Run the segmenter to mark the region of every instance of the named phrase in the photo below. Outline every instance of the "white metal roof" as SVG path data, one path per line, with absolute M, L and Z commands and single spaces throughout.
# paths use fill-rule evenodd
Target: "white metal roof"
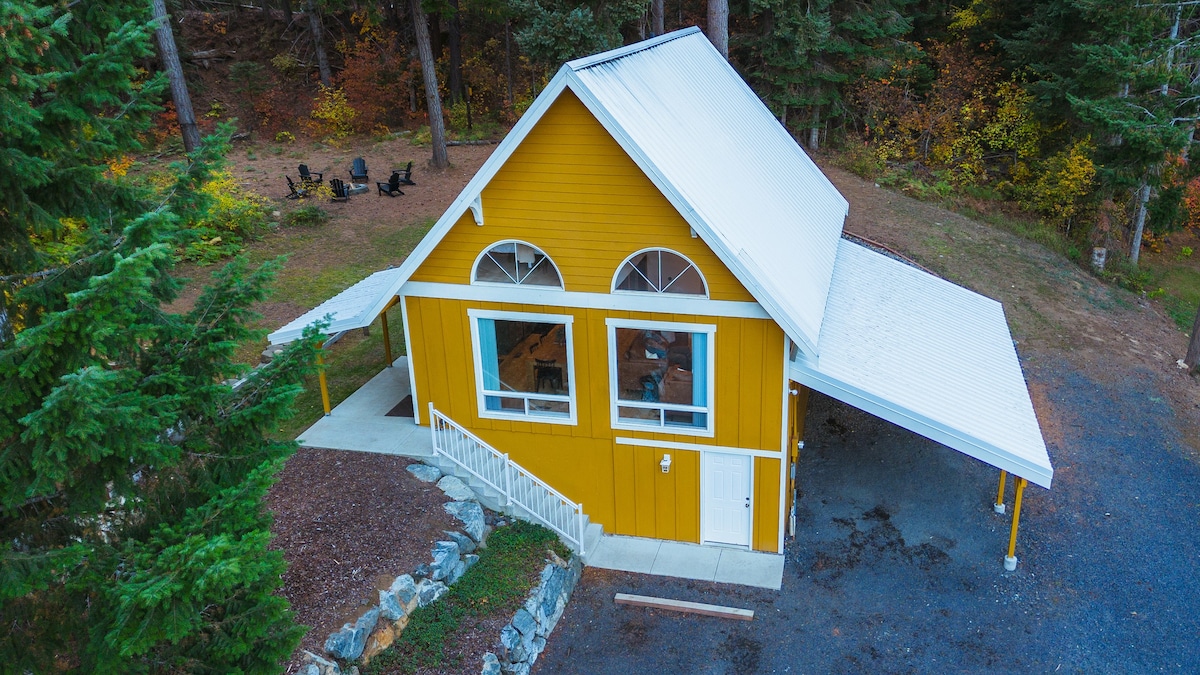
M 816 359 L 800 355 L 792 363 L 792 378 L 802 383 L 985 462 L 1048 488 L 1054 474 L 1000 303 L 843 239 L 839 247 Z
M 390 289 L 401 273 L 400 267 L 374 273 L 282 327 L 268 336 L 270 344 L 282 344 L 298 339 L 305 328 L 328 315 L 332 321 L 323 331 L 327 335 L 370 325 L 387 306 L 395 295 Z
M 472 204 L 558 96 L 570 88 L 782 328 L 803 350 L 814 354 L 847 202 L 697 28 L 690 28 L 565 64 L 405 262 L 389 293 L 399 293 L 402 286 Z
M 571 87 L 705 241 L 789 335 L 809 353 L 815 352 L 838 243 L 848 203 L 737 73 L 696 27 L 610 52 L 567 63 L 573 74 Z

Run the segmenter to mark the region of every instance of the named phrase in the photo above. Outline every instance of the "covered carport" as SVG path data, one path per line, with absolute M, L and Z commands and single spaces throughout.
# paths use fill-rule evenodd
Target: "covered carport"
M 1015 551 L 1022 496 L 1028 481 L 1049 489 L 1054 474 L 1001 304 L 854 242 L 840 241 L 815 359 L 798 352 L 790 362 L 790 377 L 794 381 L 1001 469 L 995 510 L 1003 514 L 1005 479 L 1010 472 L 1016 479 L 1009 543 L 1005 560 L 1006 569 L 1016 569 Z

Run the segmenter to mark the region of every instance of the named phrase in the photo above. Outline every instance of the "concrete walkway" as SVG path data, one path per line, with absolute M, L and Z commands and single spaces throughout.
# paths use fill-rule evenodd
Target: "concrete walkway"
M 784 556 L 775 554 L 636 537 L 604 535 L 588 554 L 586 565 L 591 567 L 664 576 L 744 585 L 779 590 L 781 586 L 784 567 Z
M 296 438 L 302 446 L 378 453 L 419 458 L 429 457 L 433 454 L 429 428 L 417 426 L 412 417 L 390 417 L 385 415 L 411 392 L 406 358 L 402 357 L 394 362 L 393 367 L 385 369 L 332 410 L 331 415 L 323 417 Z

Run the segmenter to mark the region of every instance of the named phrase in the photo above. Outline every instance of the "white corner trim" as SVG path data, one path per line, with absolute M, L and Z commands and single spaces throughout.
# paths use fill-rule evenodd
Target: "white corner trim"
M 410 324 L 407 309 L 407 298 L 400 296 L 399 301 L 401 308 L 404 333 L 406 356 L 408 364 L 408 372 L 410 383 L 410 392 L 412 397 L 414 416 L 414 424 L 420 425 L 421 417 L 420 407 L 418 404 L 416 376 L 414 368 L 413 345 L 411 338 Z
M 782 554 L 784 550 L 785 536 L 787 520 L 788 482 L 788 477 L 791 470 L 790 461 L 790 450 L 788 446 L 790 427 L 789 423 L 790 397 L 790 381 L 789 356 L 792 346 L 791 340 L 785 336 L 783 346 L 782 355 L 783 365 L 781 373 L 782 381 L 781 405 L 782 409 L 780 455 L 780 501 L 778 543 L 778 552 Z

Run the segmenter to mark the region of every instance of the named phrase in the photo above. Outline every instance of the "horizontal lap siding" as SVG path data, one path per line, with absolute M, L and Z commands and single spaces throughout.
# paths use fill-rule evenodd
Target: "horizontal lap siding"
M 479 253 L 498 240 L 515 239 L 526 241 L 544 250 L 558 266 L 568 291 L 607 293 L 619 264 L 637 249 L 663 247 L 678 251 L 696 263 L 709 285 L 712 299 L 752 302 L 752 297 L 702 240 L 691 237 L 688 224 L 572 93 L 564 92 L 481 193 L 485 226 L 478 227 L 470 213 L 464 215 L 413 275 L 415 281 L 469 283 L 472 266 Z

